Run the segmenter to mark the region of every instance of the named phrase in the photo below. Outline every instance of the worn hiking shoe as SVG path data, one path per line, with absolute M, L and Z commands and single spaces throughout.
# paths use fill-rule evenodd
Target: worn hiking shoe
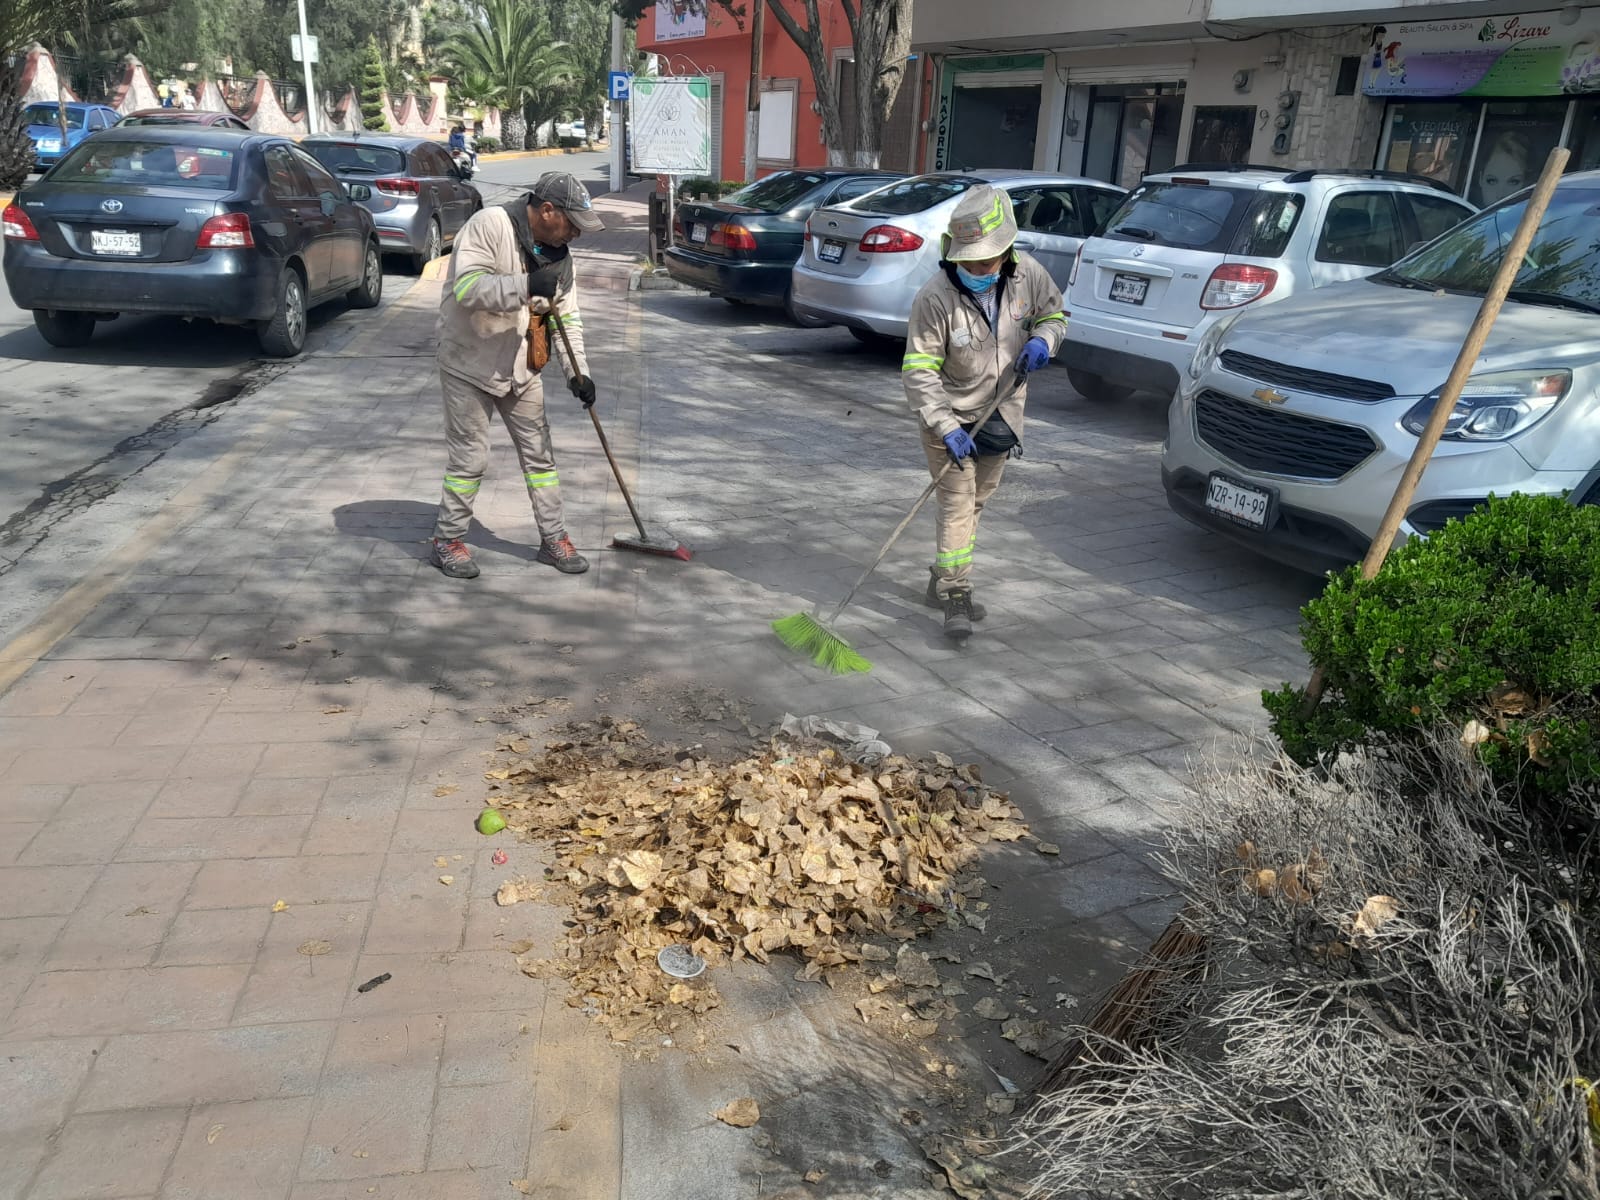
M 480 573 L 478 565 L 473 561 L 470 551 L 460 540 L 433 538 L 430 561 L 448 577 L 468 579 L 477 577 Z
M 944 621 L 943 626 L 945 635 L 953 639 L 965 641 L 972 634 L 973 610 L 970 590 L 962 589 L 946 593 L 943 598 Z
M 938 591 L 938 578 L 936 568 L 930 567 L 930 578 L 924 602 L 931 608 L 943 608 L 943 601 Z M 986 607 L 974 599 L 971 603 L 971 620 L 975 622 L 983 620 L 987 614 Z
M 560 572 L 571 574 L 583 573 L 589 569 L 589 562 L 579 554 L 568 535 L 564 534 L 559 539 L 543 541 L 536 557 L 537 562 L 553 566 Z

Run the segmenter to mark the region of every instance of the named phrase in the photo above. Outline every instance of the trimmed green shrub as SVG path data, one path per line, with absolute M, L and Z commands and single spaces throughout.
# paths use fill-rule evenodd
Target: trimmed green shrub
M 369 39 L 363 64 L 359 99 L 364 129 L 371 131 L 385 131 L 390 128 L 383 98 L 387 89 L 385 68 L 375 39 Z
M 476 139 L 475 146 L 478 153 L 483 154 L 492 153 L 498 151 L 500 146 L 498 139 L 491 137 L 481 137 Z
M 1425 539 L 1415 539 L 1393 552 L 1375 579 L 1363 583 L 1355 566 L 1338 575 L 1303 611 L 1302 635 L 1311 662 L 1325 671 L 1327 690 L 1319 707 L 1306 714 L 1303 689 L 1290 685 L 1262 696 L 1285 752 L 1305 765 L 1387 737 L 1416 738 L 1442 722 L 1461 732 L 1501 784 L 1530 779 L 1542 792 L 1593 791 L 1600 782 L 1600 508 L 1572 506 L 1560 497 L 1501 497 Z

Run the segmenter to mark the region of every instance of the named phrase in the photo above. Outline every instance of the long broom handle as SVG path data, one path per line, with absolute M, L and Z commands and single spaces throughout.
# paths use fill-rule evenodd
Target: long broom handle
M 834 624 L 856 593 L 881 563 L 897 541 L 932 495 L 949 470 L 958 465 L 952 457 L 934 476 L 905 517 L 889 536 L 872 562 L 862 573 L 850 590 L 834 609 L 826 624 Z M 1020 385 L 1025 373 L 1018 371 L 1012 374 L 1010 387 L 1006 387 L 1003 377 L 992 399 L 973 422 L 974 426 L 981 426 Z M 813 609 L 814 616 L 820 612 L 820 602 Z
M 1514 282 L 1570 156 L 1568 149 L 1553 149 L 1527 203 L 1521 219 L 1463 343 L 1422 434 L 1399 481 L 1361 566 L 1361 577 L 1365 582 L 1375 577 L 1391 549 L 1400 524 Z M 1304 707 L 1307 715 L 1318 706 L 1326 685 L 1325 671 L 1318 665 L 1308 683 Z
M 610 447 L 607 438 L 591 403 L 586 409 L 592 421 L 597 436 L 641 539 L 648 540 L 648 535 Z M 549 310 L 550 323 L 555 326 L 563 347 L 565 358 L 574 375 L 578 374 L 578 361 L 573 351 L 568 335 L 556 304 L 552 298 Z

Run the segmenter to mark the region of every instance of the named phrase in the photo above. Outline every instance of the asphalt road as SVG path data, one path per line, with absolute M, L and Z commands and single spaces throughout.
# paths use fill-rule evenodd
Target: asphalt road
M 164 318 L 124 317 L 98 327 L 93 341 L 85 349 L 65 350 L 50 347 L 36 331 L 30 313 L 17 308 L 0 288 L 0 576 L 44 537 L 59 521 L 115 491 L 132 473 L 159 468 L 160 457 L 201 426 L 227 418 L 235 402 L 247 403 L 251 385 L 277 369 L 274 361 L 261 358 L 254 331 Z M 580 176 L 595 194 L 607 189 L 605 152 L 484 162 L 475 181 L 489 204 L 505 202 L 547 170 L 566 169 Z M 337 351 L 406 291 L 416 278 L 401 260 L 386 263 L 383 306 L 376 311 L 354 312 L 338 301 L 314 311 L 305 354 Z

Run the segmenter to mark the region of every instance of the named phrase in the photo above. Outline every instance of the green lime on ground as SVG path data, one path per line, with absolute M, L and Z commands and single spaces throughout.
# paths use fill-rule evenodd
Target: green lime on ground
M 499 811 L 491 807 L 486 807 L 478 816 L 476 826 L 480 833 L 486 835 L 494 835 L 506 828 L 506 821 Z

